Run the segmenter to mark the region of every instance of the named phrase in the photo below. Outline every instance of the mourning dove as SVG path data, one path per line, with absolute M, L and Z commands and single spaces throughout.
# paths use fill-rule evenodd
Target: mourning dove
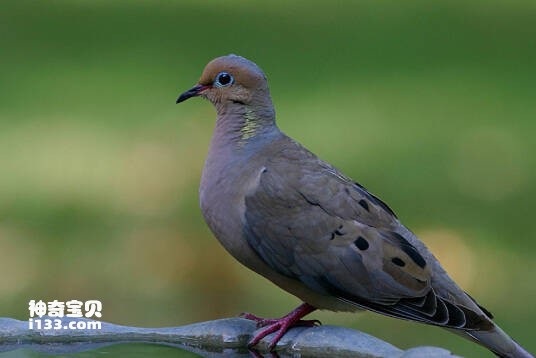
M 200 205 L 207 224 L 226 250 L 244 265 L 305 302 L 287 315 L 278 319 L 263 319 L 247 313 L 244 317 L 258 322 L 263 328 L 250 342 L 250 347 L 272 332 L 277 332 L 271 343 L 271 349 L 290 327 L 298 325 L 314 325 L 316 321 L 305 321 L 300 318 L 317 309 L 336 311 L 368 310 L 389 316 L 443 327 L 483 345 L 501 357 L 533 357 L 492 321 L 493 316 L 455 283 L 424 244 L 398 220 L 394 212 L 377 197 L 286 135 L 276 126 L 274 109 L 265 75 L 255 63 L 234 54 L 214 59 L 206 66 L 198 83 L 178 97 L 177 104 L 197 95 L 207 99 L 216 107 L 217 118 L 200 185 Z

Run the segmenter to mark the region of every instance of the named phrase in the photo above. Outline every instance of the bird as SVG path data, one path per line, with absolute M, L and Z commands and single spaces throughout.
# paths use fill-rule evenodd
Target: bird
M 245 312 L 242 317 L 257 322 L 259 329 L 249 342 L 251 348 L 269 334 L 276 332 L 269 345 L 270 351 L 290 328 L 296 326 L 314 326 L 320 322 L 301 318 L 316 310 L 352 312 L 367 310 L 388 316 L 441 327 L 482 345 L 500 357 L 534 357 L 494 323 L 492 314 L 455 283 L 422 241 L 401 222 L 389 206 L 362 186 L 282 132 L 276 124 L 276 116 L 265 74 L 257 64 L 241 56 L 231 54 L 213 59 L 206 65 L 197 84 L 179 96 L 175 103 L 181 103 L 192 97 L 201 97 L 210 101 L 216 109 L 217 117 L 199 187 L 199 204 L 206 223 L 227 252 L 244 265 L 304 302 L 282 318 L 266 319 Z

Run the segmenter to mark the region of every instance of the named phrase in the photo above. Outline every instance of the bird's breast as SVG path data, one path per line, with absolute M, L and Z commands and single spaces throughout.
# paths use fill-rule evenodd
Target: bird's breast
M 199 194 L 200 206 L 205 220 L 213 233 L 227 251 L 240 261 L 248 266 L 252 253 L 243 236 L 243 228 L 245 208 L 245 197 L 256 184 L 262 171 L 262 165 L 252 158 L 248 160 L 244 159 L 225 160 L 217 155 L 212 158 L 209 154 L 203 171 Z

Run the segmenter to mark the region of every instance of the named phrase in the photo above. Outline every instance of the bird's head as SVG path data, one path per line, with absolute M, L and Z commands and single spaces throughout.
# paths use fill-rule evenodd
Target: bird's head
M 206 66 L 197 84 L 193 87 L 179 96 L 176 103 L 182 102 L 192 97 L 200 96 L 209 100 L 217 107 L 223 107 L 234 104 L 253 105 L 257 103 L 263 105 L 267 101 L 271 103 L 266 77 L 260 68 L 254 63 L 240 56 L 231 54 L 226 56 L 219 57 L 209 62 Z

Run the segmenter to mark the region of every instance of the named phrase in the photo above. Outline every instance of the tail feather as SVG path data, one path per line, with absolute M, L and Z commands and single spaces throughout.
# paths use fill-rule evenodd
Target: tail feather
M 478 331 L 455 331 L 455 332 L 485 347 L 493 352 L 498 356 L 504 358 L 534 358 L 534 356 L 522 347 L 504 332 L 501 328 L 496 325 L 492 329 L 487 331 L 482 330 Z

